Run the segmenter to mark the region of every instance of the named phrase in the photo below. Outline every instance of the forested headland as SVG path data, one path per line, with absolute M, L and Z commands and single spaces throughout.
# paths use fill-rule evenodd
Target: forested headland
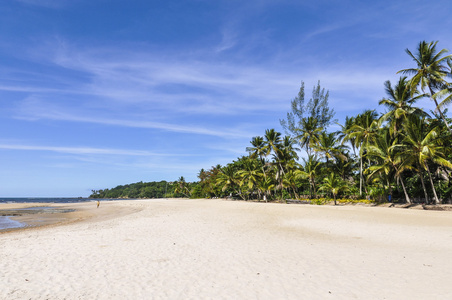
M 376 109 L 364 111 L 354 116 L 347 116 L 343 125 L 334 120 L 335 112 L 328 104 L 329 92 L 320 86 L 320 82 L 313 88 L 312 95 L 306 102 L 303 81 L 298 94 L 291 102 L 291 109 L 280 122 L 285 134 L 269 128 L 260 136 L 252 137 L 246 155 L 238 158 L 224 166 L 218 165 L 198 172 L 199 181 L 188 183 L 182 177 L 172 183 L 167 181 L 145 183 L 141 182 L 93 192 L 91 198 L 145 198 L 186 197 L 197 198 L 228 197 L 269 201 L 292 199 L 306 199 L 319 204 L 325 201 L 352 201 L 363 200 L 379 202 L 385 201 L 438 204 L 452 202 L 452 138 L 451 119 L 447 117 L 447 106 L 452 102 L 452 57 L 447 50 L 437 48 L 437 42 L 419 42 L 416 51 L 405 50 L 412 59 L 412 65 L 397 72 L 401 77 L 395 82 L 382 82 L 382 96 L 375 95 L 379 105 L 384 108 L 384 113 L 377 113 Z M 427 101 L 432 101 L 436 108 L 432 111 L 426 111 L 422 106 Z M 340 125 L 340 130 L 334 131 L 328 129 L 334 124 Z

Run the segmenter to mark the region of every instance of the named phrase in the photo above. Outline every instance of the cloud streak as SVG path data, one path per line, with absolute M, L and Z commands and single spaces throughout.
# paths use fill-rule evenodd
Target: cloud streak
M 194 134 L 220 137 L 225 138 L 238 138 L 249 137 L 249 133 L 240 130 L 222 129 L 211 129 L 203 127 L 195 126 L 188 124 L 178 124 L 159 122 L 155 122 L 146 120 L 107 118 L 103 118 L 99 116 L 95 116 L 89 117 L 85 115 L 79 115 L 72 113 L 65 112 L 65 111 L 36 99 L 30 99 L 29 101 L 25 101 L 22 105 L 21 111 L 17 118 L 32 121 L 36 121 L 42 119 L 54 120 L 68 122 L 76 122 L 98 124 L 113 126 L 129 127 L 134 128 L 155 129 L 173 132 Z
M 0 144 L 0 149 L 7 150 L 37 151 L 47 151 L 61 153 L 69 154 L 88 155 L 113 155 L 136 156 L 174 156 L 169 154 L 156 153 L 147 151 L 139 150 L 113 149 L 102 148 L 82 147 L 68 147 L 46 146 L 27 145 L 13 144 Z

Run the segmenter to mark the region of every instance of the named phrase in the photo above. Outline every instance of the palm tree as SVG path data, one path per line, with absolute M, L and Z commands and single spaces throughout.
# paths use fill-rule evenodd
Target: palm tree
M 295 167 L 295 161 L 299 158 L 297 153 L 300 149 L 296 148 L 295 145 L 295 140 L 288 136 L 285 136 L 279 146 L 279 151 L 274 156 L 276 161 L 278 161 L 280 165 L 283 172 L 290 170 L 293 170 Z
M 267 156 L 272 152 L 277 153 L 279 150 L 280 145 L 281 141 L 281 133 L 276 131 L 275 129 L 267 129 L 265 132 L 265 147 L 264 145 L 265 156 Z
M 389 80 L 384 83 L 387 97 L 379 101 L 379 105 L 383 105 L 389 110 L 386 114 L 382 116 L 382 120 L 389 120 L 391 125 L 390 129 L 393 136 L 397 136 L 402 127 L 402 122 L 411 114 L 415 114 L 421 116 L 427 116 L 427 114 L 420 109 L 412 106 L 422 95 L 414 96 L 411 91 L 411 87 L 408 82 L 406 77 L 401 77 L 393 89 Z
M 428 163 L 430 161 L 442 166 L 452 169 L 452 164 L 445 158 L 443 140 L 438 138 L 438 127 L 434 127 L 433 129 L 429 129 L 425 119 L 421 118 L 411 117 L 409 121 L 405 123 L 404 130 L 404 137 L 401 156 L 405 158 L 405 164 L 412 166 L 416 166 L 419 173 L 427 204 L 428 202 L 428 196 L 423 179 L 422 170 L 426 170 L 428 174 L 430 183 L 434 194 L 434 199 L 436 204 L 439 204 L 439 200 L 436 193 Z
M 359 148 L 360 164 L 360 194 L 362 197 L 362 190 L 364 181 L 363 174 L 363 158 L 364 152 L 366 148 L 374 138 L 380 126 L 380 122 L 377 122 L 377 113 L 373 110 L 367 110 L 355 117 L 355 124 L 348 130 L 347 135 L 347 140 L 354 140 L 356 148 Z
M 249 158 L 248 159 L 244 161 L 243 168 L 244 169 L 237 171 L 237 175 L 241 178 L 240 185 L 244 185 L 246 183 L 249 190 L 249 192 L 251 195 L 254 189 L 254 188 L 260 180 L 262 176 L 262 174 L 259 169 L 259 166 L 257 165 L 257 161 Z
M 187 184 L 184 177 L 182 176 L 177 180 L 176 185 L 174 192 L 176 193 L 180 193 L 187 197 L 188 198 L 190 198 L 190 192 L 187 186 Z
M 442 113 L 441 108 L 436 99 L 451 91 L 450 83 L 446 82 L 445 78 L 451 73 L 450 60 L 452 59 L 452 55 L 442 56 L 448 52 L 448 49 L 443 49 L 437 52 L 436 48 L 437 42 L 431 42 L 421 41 L 418 46 L 417 51 L 414 55 L 409 49 L 406 49 L 407 54 L 414 60 L 417 66 L 414 68 L 400 70 L 398 73 L 414 75 L 410 80 L 411 93 L 414 94 L 418 85 L 424 93 L 426 88 L 428 91 L 428 96 L 435 102 L 436 108 L 440 115 L 448 130 L 452 132 L 443 113 Z M 442 102 L 443 105 L 450 102 L 452 98 L 448 97 Z
M 312 199 L 313 197 L 317 198 L 316 189 L 316 183 L 315 179 L 317 174 L 317 170 L 320 164 L 320 161 L 318 161 L 316 156 L 312 155 L 309 155 L 307 160 L 303 158 L 304 163 L 303 168 L 303 170 L 297 170 L 296 169 L 295 174 L 299 179 L 303 179 L 307 178 L 309 181 L 310 198 Z
M 301 128 L 295 128 L 297 135 L 294 137 L 299 141 L 299 145 L 303 148 L 305 148 L 308 155 L 312 155 L 312 146 L 318 142 L 319 135 L 322 129 L 318 124 L 318 120 L 313 117 L 308 117 L 302 119 L 300 123 Z
M 278 180 L 278 187 L 282 189 L 282 178 L 284 171 L 282 164 L 282 158 L 283 154 L 281 151 L 282 147 L 281 142 L 282 142 L 281 138 L 281 134 L 273 129 L 267 129 L 265 132 L 265 143 L 264 150 L 267 156 L 273 153 L 274 162 L 273 164 L 276 168 L 276 180 Z
M 286 186 L 292 189 L 294 193 L 296 199 L 300 198 L 299 197 L 297 191 L 298 178 L 300 178 L 297 175 L 296 170 L 290 170 L 284 174 L 283 181 L 284 186 Z
M 228 165 L 220 169 L 220 172 L 217 179 L 217 184 L 218 184 L 223 187 L 222 188 L 222 192 L 226 191 L 227 189 L 231 188 L 244 199 L 242 193 L 236 189 L 238 185 L 239 179 L 234 167 L 232 164 L 228 164 Z
M 250 157 L 255 158 L 259 157 L 262 163 L 262 169 L 264 177 L 266 177 L 265 168 L 266 161 L 265 163 L 266 150 L 265 145 L 264 138 L 260 136 L 257 136 L 252 138 L 251 143 L 253 147 L 247 147 L 246 150 L 250 153 Z
M 397 156 L 395 151 L 396 147 L 396 139 L 392 139 L 388 128 L 381 129 L 381 133 L 376 137 L 374 143 L 367 146 L 367 156 L 376 158 L 377 162 L 366 170 L 369 174 L 369 178 L 377 174 L 381 174 L 384 178 L 388 187 L 388 194 L 392 195 L 391 183 L 390 180 L 394 177 L 400 181 L 404 192 L 406 202 L 411 204 L 411 201 L 408 194 L 403 180 L 402 173 L 403 169 L 400 167 L 401 163 L 399 156 Z
M 337 205 L 336 198 L 337 194 L 342 191 L 348 190 L 348 187 L 346 183 L 338 176 L 335 173 L 331 172 L 325 179 L 324 177 L 323 183 L 319 189 L 319 190 L 323 190 L 330 191 L 333 195 L 334 200 L 334 204 Z
M 257 137 L 253 137 L 250 143 L 252 144 L 252 147 L 247 147 L 246 150 L 247 151 L 251 154 L 249 155 L 256 158 L 258 157 L 262 160 L 265 156 L 265 151 L 264 149 L 265 145 L 264 138 L 260 136 L 255 136 Z
M 275 187 L 274 183 L 271 177 L 267 177 L 262 180 L 258 182 L 258 189 L 262 192 L 265 203 L 266 201 L 267 203 L 268 197 L 271 193 L 271 192 Z
M 336 124 L 342 127 L 338 134 L 338 139 L 342 141 L 342 144 L 345 144 L 345 142 L 349 141 L 353 150 L 354 155 L 356 156 L 355 138 L 351 138 L 348 134 L 355 123 L 355 118 L 346 116 L 345 122 L 344 126 L 338 123 Z
M 324 130 L 319 136 L 317 145 L 315 145 L 314 150 L 322 155 L 326 160 L 326 166 L 329 167 L 329 159 L 338 159 L 345 160 L 346 156 L 342 153 L 346 148 L 346 146 L 340 143 L 336 137 L 338 134 L 337 132 L 327 133 Z

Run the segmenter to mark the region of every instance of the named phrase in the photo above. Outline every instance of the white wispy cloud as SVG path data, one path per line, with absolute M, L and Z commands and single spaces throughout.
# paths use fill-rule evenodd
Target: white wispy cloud
M 205 60 L 200 60 L 200 56 L 190 57 L 174 57 L 170 59 L 161 53 L 138 53 L 134 50 L 129 51 L 111 49 L 107 50 L 97 49 L 83 50 L 66 46 L 64 50 L 56 55 L 54 63 L 69 69 L 85 72 L 93 79 L 79 87 L 78 92 L 106 98 L 126 103 L 135 103 L 140 102 L 146 105 L 151 103 L 160 106 L 169 105 L 173 111 L 185 111 L 216 114 L 241 113 L 245 111 L 275 110 L 294 96 L 300 80 L 316 78 L 330 83 L 329 89 L 370 90 L 382 84 L 393 71 L 377 69 L 373 66 L 364 67 L 360 65 L 331 65 L 327 70 L 321 66 L 291 66 L 291 59 L 280 55 L 281 61 L 270 61 L 263 65 L 228 63 Z
M 68 5 L 73 4 L 77 2 L 80 2 L 80 0 L 14 0 L 17 2 L 23 3 L 29 5 L 38 6 L 55 9 L 66 7 Z
M 214 136 L 226 138 L 235 138 L 248 137 L 249 133 L 240 130 L 226 129 L 211 129 L 203 127 L 193 126 L 189 124 L 180 124 L 156 122 L 146 120 L 128 119 L 105 118 L 97 116 L 89 117 L 81 113 L 79 115 L 65 111 L 64 109 L 43 102 L 36 98 L 32 98 L 22 103 L 21 113 L 18 118 L 34 121 L 41 119 L 46 119 L 70 122 L 77 122 L 99 124 L 105 125 L 138 128 L 157 129 L 174 132 Z
M 44 146 L 13 144 L 0 144 L 0 149 L 7 150 L 13 150 L 36 151 L 46 151 L 62 153 L 69 154 L 76 154 L 83 155 L 87 154 L 102 155 L 114 155 L 137 156 L 172 156 L 169 154 L 156 153 L 142 150 L 112 149 L 104 148 L 80 147 L 68 147 L 48 146 Z

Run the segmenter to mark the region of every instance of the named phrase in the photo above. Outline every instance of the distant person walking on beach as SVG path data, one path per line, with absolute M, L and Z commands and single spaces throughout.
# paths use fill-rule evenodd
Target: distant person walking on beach
M 99 208 L 100 202 L 98 199 L 97 204 L 97 208 Z

